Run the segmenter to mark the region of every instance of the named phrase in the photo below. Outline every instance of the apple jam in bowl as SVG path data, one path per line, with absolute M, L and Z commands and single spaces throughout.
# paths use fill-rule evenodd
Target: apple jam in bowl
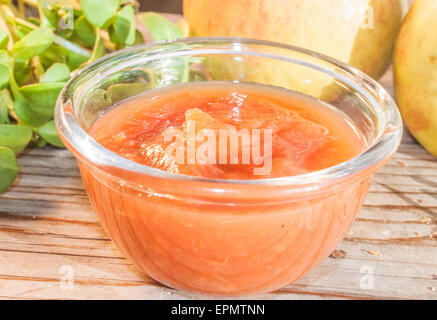
M 269 292 L 291 283 L 322 262 L 334 249 L 348 231 L 365 198 L 374 173 L 387 162 L 399 146 L 402 134 L 402 123 L 395 104 L 387 92 L 376 82 L 361 72 L 340 62 L 307 50 L 275 43 L 235 38 L 192 38 L 182 40 L 149 44 L 120 51 L 98 61 L 79 72 L 67 85 L 59 97 L 55 113 L 55 121 L 62 140 L 77 158 L 86 190 L 104 228 L 121 252 L 149 276 L 170 287 L 204 294 L 233 296 Z

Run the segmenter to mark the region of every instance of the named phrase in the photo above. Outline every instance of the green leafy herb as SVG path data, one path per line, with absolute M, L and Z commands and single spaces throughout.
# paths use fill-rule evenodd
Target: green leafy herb
M 53 43 L 54 37 L 52 30 L 44 27 L 35 30 L 26 35 L 23 39 L 15 43 L 11 51 L 13 57 L 20 59 L 29 59 L 44 52 Z
M 140 15 L 140 19 L 145 25 L 150 33 L 152 37 L 155 41 L 164 40 L 171 40 L 175 39 L 182 38 L 181 32 L 177 25 L 171 22 L 164 17 L 156 13 L 152 12 L 147 12 Z
M 39 110 L 35 108 L 22 96 L 14 94 L 15 104 L 14 111 L 19 121 L 27 125 L 36 127 L 42 124 L 50 118 L 47 114 L 49 112 L 44 112 L 44 110 Z
M 85 16 L 82 16 L 76 20 L 75 25 L 75 33 L 79 39 L 85 43 L 89 46 L 93 46 L 95 42 L 96 38 L 94 27 L 90 24 Z
M 1 90 L 8 87 L 9 83 L 9 71 L 8 67 L 4 66 L 5 65 L 0 64 L 0 90 Z
M 81 0 L 82 9 L 86 17 L 91 24 L 98 28 L 104 28 L 108 27 L 111 21 L 114 17 L 119 9 L 120 1 L 118 0 L 105 0 L 103 3 L 102 0 Z
M 3 98 L 4 97 L 0 96 L 0 124 L 8 124 L 10 123 L 9 116 L 9 111 L 8 106 L 6 102 Z
M 70 71 L 67 65 L 62 63 L 54 63 L 44 74 L 40 79 L 40 83 L 67 82 L 70 78 Z
M 3 65 L 9 68 L 10 62 L 10 58 L 6 50 L 0 50 L 0 65 Z
M 115 19 L 114 24 L 114 31 L 120 44 L 127 46 L 134 46 L 136 39 L 136 31 L 135 14 L 135 10 L 131 5 L 127 5 L 120 10 Z
M 5 49 L 7 47 L 9 40 L 9 34 L 2 30 L 0 30 L 0 49 Z
M 19 90 L 23 97 L 31 104 L 34 109 L 38 109 L 49 117 L 53 117 L 53 112 L 56 101 L 65 83 L 61 82 L 55 82 L 53 83 L 42 83 L 29 85 L 21 87 Z
M 7 147 L 11 149 L 15 154 L 22 152 L 27 145 L 28 145 L 32 138 L 33 131 L 31 127 L 19 125 L 7 124 L 0 124 L 0 147 Z
M 20 0 L 16 2 L 9 0 L 0 0 L 0 192 L 4 191 L 14 180 L 18 171 L 15 155 L 20 153 L 29 145 L 40 147 L 50 144 L 57 147 L 64 146 L 57 133 L 53 119 L 53 111 L 59 94 L 65 84 L 78 69 L 115 50 L 143 43 L 145 38 L 137 29 L 136 10 L 138 6 L 135 0 Z M 96 89 L 92 98 L 87 102 L 91 109 L 100 110 L 105 106 L 149 89 L 150 87 L 188 80 L 190 59 L 182 57 L 170 58 L 153 71 L 143 70 L 138 74 L 130 70 L 117 79 L 106 79 L 102 87 Z M 155 13 L 150 12 L 141 15 L 140 18 L 154 40 L 169 40 L 183 37 L 178 27 L 167 19 Z M 27 17 L 26 13 L 38 13 L 38 16 Z M 16 9 L 14 2 L 22 7 Z M 63 23 L 68 20 L 70 28 Z M 32 6 L 33 10 L 22 10 Z M 64 9 L 73 7 L 73 11 Z
M 13 111 L 14 107 L 14 102 L 8 89 L 5 89 L 0 91 L 0 101 L 1 101 L 5 104 L 9 111 Z
M 8 54 L 5 50 L 0 50 L 0 90 L 1 90 L 8 87 L 10 78 L 10 73 L 9 69 L 10 63 L 10 58 Z
M 15 156 L 14 152 L 10 149 L 6 147 L 0 147 L 0 192 L 4 192 L 14 181 L 18 173 L 18 167 Z
M 64 147 L 64 145 L 57 133 L 57 132 L 54 121 L 52 120 L 46 123 L 38 128 L 37 130 L 41 137 L 49 143 L 54 146 L 59 147 Z

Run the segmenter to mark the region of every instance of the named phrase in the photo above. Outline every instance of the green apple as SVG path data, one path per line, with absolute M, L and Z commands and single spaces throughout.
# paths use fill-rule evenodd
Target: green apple
M 437 0 L 416 0 L 409 12 L 403 24 L 396 42 L 394 53 L 394 76 L 396 97 L 400 111 L 409 130 L 418 141 L 432 154 L 437 157 Z

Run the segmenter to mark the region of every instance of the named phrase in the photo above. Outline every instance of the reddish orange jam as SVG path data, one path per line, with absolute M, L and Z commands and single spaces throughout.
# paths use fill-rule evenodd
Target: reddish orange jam
M 272 178 L 296 175 L 326 168 L 345 161 L 357 155 L 362 151 L 364 144 L 362 137 L 345 115 L 327 106 L 303 96 L 265 86 L 241 84 L 210 83 L 202 84 L 196 83 L 177 86 L 132 98 L 119 104 L 96 121 L 88 133 L 101 144 L 126 158 L 144 165 L 174 173 L 211 178 L 234 179 L 249 179 Z M 235 159 L 231 161 L 231 147 L 230 136 L 232 132 L 246 132 L 248 149 L 244 149 L 243 134 L 237 137 Z M 178 162 L 175 155 L 175 139 L 170 139 L 175 131 L 182 135 L 183 158 Z M 214 150 L 213 161 L 199 161 L 199 157 L 208 158 L 207 149 L 203 154 L 198 152 L 202 144 L 206 147 L 211 146 Z M 254 175 L 254 167 L 262 167 L 262 160 L 271 159 L 270 169 Z M 272 130 L 271 144 L 266 148 L 264 142 L 266 129 Z M 259 160 L 255 162 L 251 147 L 255 145 L 259 141 Z M 211 132 L 214 145 L 207 144 L 209 137 L 198 135 L 202 130 Z M 220 129 L 225 129 L 229 133 L 220 145 Z M 194 133 L 195 144 L 188 142 L 190 127 Z M 243 163 L 243 150 L 247 151 L 247 160 Z M 190 146 L 194 150 L 192 158 L 188 157 Z M 224 161 L 220 162 L 220 153 L 225 155 Z M 254 137 L 254 129 L 259 131 L 259 136 Z
M 193 179 L 177 179 L 155 176 L 112 167 L 96 167 L 80 161 L 81 173 L 90 198 L 104 227 L 120 250 L 142 270 L 155 279 L 169 286 L 186 290 L 211 294 L 238 295 L 264 292 L 276 289 L 297 279 L 328 256 L 348 230 L 367 192 L 371 178 L 366 174 L 352 176 L 337 182 L 305 187 L 295 192 L 295 186 L 241 182 L 206 182 Z M 227 179 L 255 179 L 281 177 L 306 173 L 332 166 L 358 155 L 365 147 L 365 140 L 344 114 L 314 99 L 292 92 L 260 85 L 238 84 L 194 83 L 153 90 L 122 102 L 96 120 L 88 132 L 103 146 L 128 159 L 154 168 L 185 175 Z M 245 129 L 251 134 L 250 146 L 256 144 L 254 131 L 259 130 L 259 153 L 253 152 L 247 157 L 248 138 L 244 144 L 244 135 L 237 136 L 239 142 L 231 155 L 231 135 L 220 143 L 220 132 L 241 132 Z M 255 169 L 266 168 L 267 159 L 271 159 L 271 170 L 255 175 Z M 199 133 L 209 138 L 207 152 L 203 153 L 204 141 Z M 168 139 L 170 132 L 179 132 L 179 136 Z M 184 152 L 183 162 L 177 154 L 181 148 Z M 175 148 L 171 148 L 178 138 L 180 143 Z M 271 134 L 271 147 L 268 142 L 269 129 Z M 195 152 L 194 160 L 187 155 Z

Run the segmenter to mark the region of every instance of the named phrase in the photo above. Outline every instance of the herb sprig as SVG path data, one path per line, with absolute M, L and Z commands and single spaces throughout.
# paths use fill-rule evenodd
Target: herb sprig
M 16 156 L 28 146 L 42 147 L 48 144 L 58 147 L 64 147 L 58 135 L 53 120 L 53 113 L 57 97 L 65 84 L 78 69 L 113 51 L 143 43 L 144 37 L 137 27 L 136 21 L 138 6 L 136 0 L 19 0 L 14 2 L 10 0 L 0 0 L 0 192 L 5 191 L 14 181 L 18 173 Z M 169 40 L 182 37 L 181 32 L 177 26 L 156 13 L 145 13 L 138 16 L 153 40 Z

